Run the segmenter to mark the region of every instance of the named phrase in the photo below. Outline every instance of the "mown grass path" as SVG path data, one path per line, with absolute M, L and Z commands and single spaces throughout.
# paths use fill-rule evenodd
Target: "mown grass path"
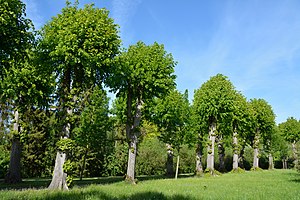
M 115 183 L 104 184 L 94 184 L 84 187 L 76 186 L 69 191 L 64 192 L 58 191 L 50 191 L 46 189 L 35 190 L 33 189 L 27 189 L 23 191 L 11 190 L 0 190 L 0 199 L 46 199 L 50 200 L 59 199 L 75 200 L 90 199 L 108 199 L 106 200 L 129 199 L 137 200 L 146 199 L 174 199 L 178 200 L 209 199 L 219 199 L 223 200 L 228 199 L 250 199 L 257 200 L 262 199 L 271 200 L 276 199 L 280 200 L 284 199 L 291 200 L 300 200 L 300 174 L 292 170 L 275 170 L 271 171 L 251 172 L 236 174 L 229 173 L 216 177 L 209 177 L 197 178 L 193 177 L 187 178 L 181 178 L 176 180 L 172 179 L 166 179 L 148 180 L 140 181 L 136 186 L 121 182 L 117 178 Z

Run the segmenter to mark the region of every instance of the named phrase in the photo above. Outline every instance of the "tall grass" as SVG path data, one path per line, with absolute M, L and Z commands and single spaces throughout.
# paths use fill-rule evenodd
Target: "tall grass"
M 76 186 L 69 191 L 64 192 L 60 191 L 50 191 L 46 189 L 35 190 L 30 188 L 23 191 L 11 190 L 4 190 L 0 191 L 0 199 L 44 199 L 48 200 L 61 199 L 71 200 L 94 199 L 131 199 L 135 200 L 146 199 L 173 199 L 177 200 L 198 199 L 220 199 L 224 200 L 229 199 L 251 199 L 255 200 L 262 199 L 284 199 L 293 200 L 300 199 L 300 175 L 296 171 L 290 170 L 274 170 L 272 171 L 250 172 L 235 174 L 230 173 L 215 177 L 211 177 L 197 178 L 193 177 L 187 178 L 181 178 L 176 180 L 172 179 L 167 179 L 147 180 L 141 181 L 136 185 L 131 185 L 120 181 L 108 184 L 94 184 L 83 187 Z

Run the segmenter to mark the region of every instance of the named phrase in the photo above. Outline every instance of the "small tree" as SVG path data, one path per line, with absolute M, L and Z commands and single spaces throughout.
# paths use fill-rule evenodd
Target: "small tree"
M 252 136 L 252 140 L 254 153 L 253 162 L 253 170 L 255 170 L 259 168 L 259 147 L 262 142 L 268 142 L 273 131 L 275 124 L 275 115 L 272 109 L 272 108 L 265 100 L 261 99 L 251 99 L 250 101 L 251 111 L 253 115 L 253 122 L 252 126 L 253 126 L 254 133 Z
M 179 155 L 180 149 L 182 144 L 186 143 L 186 137 L 188 137 L 188 128 L 190 113 L 187 91 L 183 94 L 176 90 L 174 90 L 166 97 L 162 99 L 157 99 L 157 103 L 153 117 L 161 132 L 159 139 L 166 144 L 167 148 L 167 176 L 174 176 L 173 163 L 173 148 L 177 149 L 178 155 L 178 162 L 179 160 Z M 178 172 L 178 168 L 176 168 L 176 179 Z
M 87 157 L 89 153 L 94 151 L 98 152 L 102 154 L 108 154 L 105 148 L 107 144 L 108 136 L 108 132 L 110 128 L 109 117 L 109 104 L 109 99 L 106 95 L 105 91 L 96 86 L 92 91 L 84 96 L 83 105 L 80 111 L 79 121 L 74 131 L 74 138 L 77 145 L 83 149 L 83 155 L 81 155 L 80 172 L 80 179 L 82 179 L 84 171 L 86 167 L 86 163 Z
M 289 117 L 286 121 L 280 124 L 279 123 L 279 128 L 285 140 L 292 144 L 293 157 L 295 166 L 296 166 L 298 162 L 298 158 L 296 146 L 297 142 L 300 141 L 300 122 L 296 119 L 292 117 Z
M 131 46 L 119 56 L 116 59 L 114 71 L 109 78 L 108 86 L 119 95 L 123 97 L 126 102 L 126 133 L 128 144 L 128 164 L 126 178 L 127 181 L 134 183 L 135 173 L 135 165 L 138 139 L 140 135 L 139 125 L 142 118 L 142 110 L 145 102 L 152 101 L 154 97 L 160 97 L 166 95 L 170 89 L 174 88 L 175 75 L 173 75 L 175 63 L 171 54 L 167 54 L 163 46 L 157 43 L 147 46 L 142 42 L 138 42 L 137 44 Z

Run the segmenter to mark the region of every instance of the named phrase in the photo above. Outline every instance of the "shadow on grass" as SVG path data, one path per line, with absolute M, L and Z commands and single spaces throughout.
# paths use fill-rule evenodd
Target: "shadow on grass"
M 167 179 L 173 179 L 176 177 L 169 177 L 165 175 L 150 175 L 152 176 L 146 175 L 142 175 L 137 177 L 138 181 L 139 182 L 151 180 Z M 192 173 L 190 174 L 182 174 L 178 175 L 179 180 L 181 178 L 186 178 L 193 177 L 196 175 Z
M 15 189 L 13 190 L 29 189 L 33 188 L 38 189 L 47 188 L 50 183 L 51 180 L 49 179 L 45 179 L 39 178 L 37 179 L 24 179 L 21 183 L 13 184 L 9 184 L 5 183 L 3 179 L 1 180 L 0 181 L 0 190 L 8 190 Z
M 126 199 L 135 200 L 150 200 L 154 199 L 165 200 L 194 200 L 194 198 L 188 196 L 180 195 L 167 196 L 161 193 L 157 192 L 142 192 L 130 195 L 125 195 L 118 197 L 104 193 L 101 191 L 92 190 L 94 191 L 83 192 L 77 193 L 71 193 L 67 192 L 61 193 L 63 192 L 46 195 L 48 196 L 45 197 L 44 195 L 43 199 L 48 200 L 74 200 L 95 199 L 116 200 Z
M 49 178 L 38 178 L 36 179 L 23 179 L 22 183 L 14 184 L 10 184 L 4 183 L 3 179 L 0 180 L 0 190 L 11 190 L 34 189 L 40 189 L 47 188 L 52 180 Z M 100 184 L 102 185 L 115 183 L 124 181 L 124 177 L 120 176 L 116 177 L 108 177 L 88 178 L 84 178 L 83 180 L 75 179 L 74 182 L 74 186 L 84 187 L 88 186 L 92 184 Z M 138 176 L 137 178 L 138 182 L 146 181 L 150 180 L 169 179 L 173 179 L 175 178 L 165 176 L 163 175 L 154 175 L 152 176 Z M 195 175 L 193 174 L 182 174 L 177 177 L 180 178 L 185 178 L 192 177 Z

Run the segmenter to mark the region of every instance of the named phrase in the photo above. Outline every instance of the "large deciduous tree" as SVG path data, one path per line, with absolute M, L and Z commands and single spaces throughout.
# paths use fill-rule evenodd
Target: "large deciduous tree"
M 3 77 L 8 69 L 15 63 L 20 61 L 24 59 L 27 54 L 26 50 L 30 47 L 33 39 L 33 35 L 31 31 L 32 25 L 31 21 L 25 17 L 25 4 L 18 0 L 11 0 L 9 1 L 5 0 L 1 0 L 0 3 L 0 80 L 2 81 Z
M 128 162 L 126 178 L 129 182 L 135 182 L 135 165 L 138 139 L 140 135 L 140 131 L 139 127 L 142 116 L 142 110 L 145 102 L 150 101 L 155 97 L 161 97 L 168 93 L 168 91 L 174 88 L 175 75 L 173 75 L 174 71 L 175 63 L 171 54 L 169 54 L 165 51 L 164 46 L 157 43 L 147 46 L 143 42 L 139 42 L 136 44 L 131 46 L 119 56 L 117 58 L 115 64 L 115 71 L 111 74 L 108 85 L 113 89 L 111 90 L 118 93 L 116 94 L 123 96 L 126 102 L 126 133 L 128 144 Z
M 246 133 L 250 132 L 249 131 L 249 124 L 250 118 L 248 106 L 246 98 L 240 93 L 236 93 L 236 98 L 234 104 L 234 109 L 232 121 L 232 128 L 233 136 L 232 134 L 233 162 L 233 171 L 237 171 L 239 166 L 239 156 L 240 148 L 240 144 L 246 137 Z
M 32 24 L 30 20 L 26 18 L 25 9 L 25 4 L 18 0 L 13 0 L 9 1 L 0 1 L 0 82 L 0 104 L 11 104 L 14 111 L 14 121 L 12 143 L 12 148 L 10 158 L 10 165 L 8 173 L 5 180 L 10 183 L 16 183 L 21 181 L 20 160 L 21 160 L 20 125 L 20 109 L 25 109 L 25 107 L 37 100 L 36 96 L 37 92 L 39 97 L 42 91 L 40 90 L 43 85 L 40 81 L 41 76 L 37 73 L 32 64 L 30 56 L 33 46 L 34 37 Z M 2 116 L 2 110 L 0 110 L 1 114 Z
M 275 124 L 275 115 L 273 111 L 271 106 L 263 99 L 251 99 L 249 103 L 250 103 L 250 112 L 252 112 L 253 118 L 252 127 L 254 132 L 252 135 L 253 151 L 254 149 L 253 160 L 253 170 L 255 170 L 259 168 L 259 147 L 262 142 L 266 142 L 270 139 L 270 135 L 273 133 Z
M 55 17 L 42 28 L 39 46 L 40 58 L 46 70 L 55 74 L 58 99 L 58 108 L 62 115 L 62 127 L 60 135 L 61 141 L 69 138 L 72 130 L 71 121 L 73 111 L 72 106 L 79 94 L 85 90 L 101 84 L 111 69 L 111 61 L 115 55 L 119 52 L 120 43 L 117 26 L 109 16 L 109 12 L 105 9 L 100 9 L 96 8 L 92 5 L 87 5 L 83 8 L 78 8 L 78 1 L 73 5 L 67 1 L 66 7 L 62 9 L 62 13 Z M 66 180 L 66 175 L 63 170 L 63 165 L 66 158 L 66 152 L 59 148 L 57 153 L 54 171 L 52 181 L 49 188 L 58 189 L 67 189 Z
M 206 82 L 197 90 L 195 91 L 193 105 L 193 113 L 197 116 L 199 129 L 197 133 L 206 134 L 208 130 L 207 158 L 207 166 L 206 170 L 213 174 L 214 172 L 214 148 L 216 136 L 223 130 L 217 130 L 218 124 L 225 124 L 228 123 L 229 125 L 232 118 L 233 106 L 235 100 L 235 96 L 236 92 L 232 84 L 227 77 L 221 74 L 216 74 L 218 75 L 212 77 Z

